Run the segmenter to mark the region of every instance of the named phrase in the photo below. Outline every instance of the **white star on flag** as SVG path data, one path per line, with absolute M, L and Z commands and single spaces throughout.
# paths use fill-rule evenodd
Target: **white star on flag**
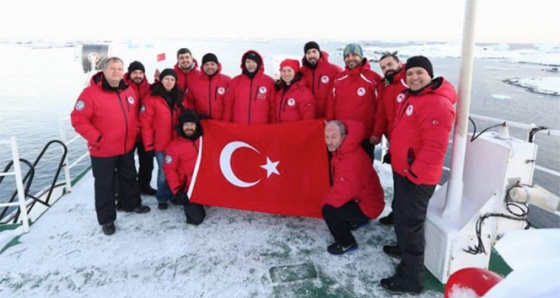
M 281 175 L 280 174 L 277 169 L 277 167 L 279 163 L 279 161 L 273 162 L 270 160 L 268 156 L 267 157 L 267 163 L 264 165 L 259 166 L 267 171 L 267 178 L 269 178 L 273 173 L 279 175 Z

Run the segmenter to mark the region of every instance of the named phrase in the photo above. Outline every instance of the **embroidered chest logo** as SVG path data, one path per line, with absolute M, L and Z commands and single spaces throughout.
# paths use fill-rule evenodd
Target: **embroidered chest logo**
M 294 107 L 296 103 L 294 99 L 293 98 L 289 98 L 287 101 L 287 103 L 288 105 L 293 107 L 293 105 Z
M 323 84 L 327 84 L 329 81 L 329 77 L 325 75 L 321 77 L 321 81 Z
M 406 114 L 409 116 L 412 115 L 413 111 L 413 106 L 411 105 L 409 106 L 408 106 L 406 110 Z
M 364 96 L 366 92 L 365 88 L 363 87 L 361 87 L 357 89 L 357 95 L 360 96 Z
M 84 109 L 85 108 L 85 104 L 82 100 L 78 100 L 75 106 L 75 109 L 78 111 L 80 111 Z
M 128 103 L 132 105 L 133 104 L 135 103 L 135 99 L 131 96 L 130 95 L 127 99 Z
M 171 156 L 167 155 L 165 157 L 165 163 L 167 164 L 171 164 L 173 160 Z
M 404 100 L 405 96 L 403 93 L 401 93 L 396 97 L 396 101 L 399 103 L 400 103 Z
M 223 95 L 225 92 L 225 88 L 221 87 L 220 86 L 217 90 L 217 92 L 219 95 Z
M 144 113 L 146 110 L 146 108 L 144 104 L 143 104 L 140 109 L 140 113 Z
M 267 89 L 266 87 L 262 86 L 258 88 L 257 100 L 258 99 L 266 99 Z

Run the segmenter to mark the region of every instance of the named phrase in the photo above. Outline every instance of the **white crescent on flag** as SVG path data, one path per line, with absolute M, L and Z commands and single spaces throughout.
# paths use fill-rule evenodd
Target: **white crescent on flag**
M 247 143 L 238 141 L 234 141 L 226 145 L 221 152 L 220 157 L 220 168 L 225 178 L 232 184 L 236 186 L 245 188 L 253 186 L 260 182 L 260 179 L 254 182 L 246 182 L 238 178 L 234 173 L 231 167 L 231 157 L 235 151 L 240 148 L 248 148 L 260 154 L 259 151 Z

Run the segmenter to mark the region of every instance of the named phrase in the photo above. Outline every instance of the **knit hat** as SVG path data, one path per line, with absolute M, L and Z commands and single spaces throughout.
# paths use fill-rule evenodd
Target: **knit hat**
M 172 69 L 170 68 L 166 68 L 161 72 L 159 77 L 160 81 L 164 81 L 162 80 L 167 76 L 173 76 L 176 81 L 178 77 L 176 72 Z
M 183 123 L 191 122 L 198 123 L 200 120 L 200 116 L 192 109 L 186 109 L 180 114 L 179 119 L 179 123 L 182 128 Z
M 212 53 L 208 53 L 204 55 L 202 59 L 202 65 L 203 65 L 208 62 L 215 62 L 217 64 L 219 63 L 216 55 Z
M 280 65 L 280 70 L 284 68 L 285 67 L 289 67 L 293 69 L 296 73 L 298 72 L 300 67 L 299 65 L 299 61 L 294 59 L 286 59 L 282 61 Z
M 136 70 L 140 70 L 145 73 L 145 68 L 143 64 L 141 62 L 137 61 L 133 61 L 129 66 L 128 69 L 128 73 L 131 73 Z
M 353 44 L 348 44 L 344 49 L 343 53 L 343 57 L 346 57 L 348 54 L 352 53 L 361 57 L 363 57 L 363 51 L 360 45 L 352 43 Z
M 254 61 L 258 64 L 260 65 L 262 62 L 260 57 L 254 52 L 249 52 L 245 55 L 245 59 L 243 60 L 249 59 Z
M 420 67 L 426 70 L 431 78 L 433 78 L 434 77 L 433 72 L 433 68 L 431 63 L 429 59 L 423 56 L 414 56 L 409 58 L 406 62 L 405 71 L 411 68 L 416 67 Z
M 304 54 L 306 54 L 308 50 L 313 49 L 317 49 L 317 51 L 321 52 L 319 45 L 314 41 L 310 41 L 304 45 Z

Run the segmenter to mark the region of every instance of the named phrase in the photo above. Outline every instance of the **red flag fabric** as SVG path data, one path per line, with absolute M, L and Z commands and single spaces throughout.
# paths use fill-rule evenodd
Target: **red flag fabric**
M 166 55 L 165 53 L 161 53 L 157 55 L 157 62 L 164 61 L 166 59 Z
M 203 133 L 199 157 L 188 193 L 191 201 L 202 204 L 285 215 L 316 217 L 321 217 L 321 200 L 329 186 L 329 175 L 327 149 L 324 140 L 324 120 L 310 120 L 276 124 L 250 125 L 207 120 L 202 120 Z

